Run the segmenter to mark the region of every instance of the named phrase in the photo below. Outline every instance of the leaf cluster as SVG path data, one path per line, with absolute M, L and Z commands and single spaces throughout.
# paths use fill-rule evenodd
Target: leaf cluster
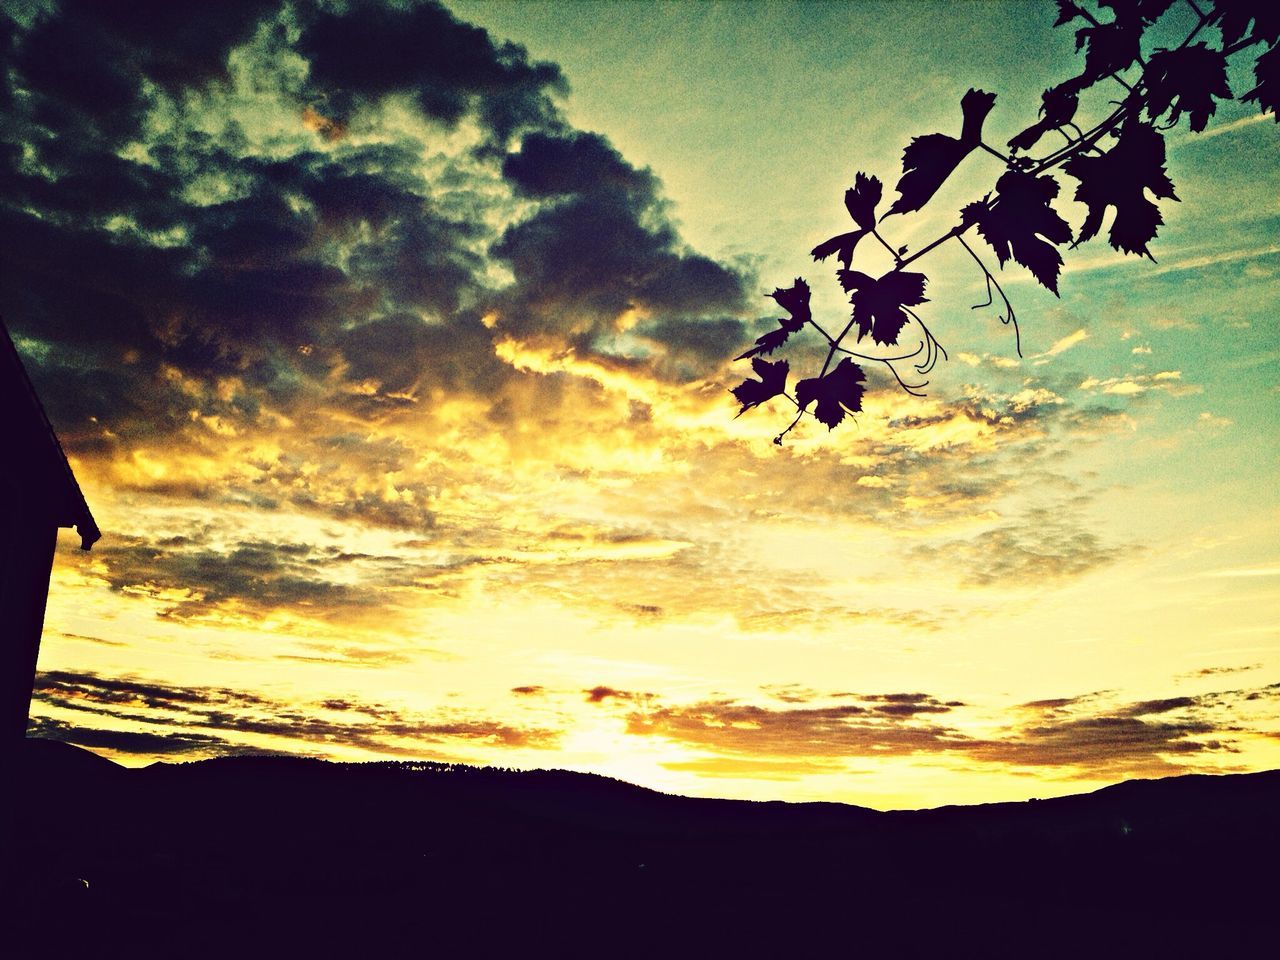
M 915 309 L 925 303 L 926 274 L 906 268 L 947 241 L 958 241 L 982 272 L 987 286 L 987 308 L 1000 296 L 1003 322 L 1017 326 L 1014 310 L 999 281 L 964 235 L 973 229 L 990 249 L 1001 271 L 1011 259 L 1057 297 L 1064 253 L 1099 236 L 1109 216 L 1108 243 L 1122 253 L 1153 258 L 1149 249 L 1164 221 L 1159 202 L 1179 200 L 1167 169 L 1163 133 L 1185 119 L 1191 132 L 1204 132 L 1220 101 L 1234 98 L 1227 79 L 1228 58 L 1245 50 L 1256 56 L 1253 87 L 1238 97 L 1280 118 L 1280 4 L 1256 0 L 1097 0 L 1092 7 L 1070 0 L 1058 0 L 1055 26 L 1075 29 L 1075 46 L 1083 61 L 1079 72 L 1043 92 L 1038 118 L 1008 141 L 1006 154 L 985 141 L 982 130 L 998 99 L 995 94 L 971 88 L 961 99 L 959 135 L 939 132 L 913 138 L 904 150 L 895 198 L 886 213 L 878 214 L 885 188 L 876 176 L 859 171 L 843 199 L 854 228 L 819 243 L 810 251 L 815 261 L 837 258 L 836 277 L 853 308 L 842 330 L 834 336 L 812 316 L 809 284 L 802 278 L 770 295 L 787 314 L 736 359 L 750 359 L 756 376 L 731 389 L 743 412 L 782 395 L 796 408 L 795 419 L 774 439 L 777 444 L 807 414 L 832 429 L 861 410 L 866 375 L 855 359 L 884 365 L 903 390 L 916 395 L 929 381 L 904 379 L 897 366 L 910 361 L 918 379 L 929 373 L 942 349 Z M 991 192 L 961 208 L 953 228 L 913 252 L 890 242 L 883 233 L 885 218 L 922 211 L 956 170 L 974 154 L 994 155 L 1004 164 Z M 826 342 L 827 354 L 818 375 L 797 381 L 793 395 L 787 392 L 788 360 L 764 360 L 809 326 Z M 1149 49 L 1148 32 L 1179 1 L 1194 12 L 1194 25 L 1177 47 Z M 1086 130 L 1077 123 L 1082 95 L 1106 81 L 1124 89 L 1108 114 Z M 1084 221 L 1076 229 L 1053 207 L 1063 188 L 1055 171 L 1075 182 L 1071 197 L 1085 206 Z M 870 237 L 893 258 L 893 268 L 877 276 L 853 267 Z M 1055 133 L 1065 141 L 1037 157 L 1029 153 Z

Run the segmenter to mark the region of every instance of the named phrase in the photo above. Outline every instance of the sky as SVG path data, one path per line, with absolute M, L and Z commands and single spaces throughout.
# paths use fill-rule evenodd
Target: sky
M 1067 251 L 1056 298 L 1013 261 L 995 272 L 1018 312 L 1022 353 L 986 299 L 983 275 L 953 242 L 915 263 L 930 278 L 921 316 L 947 352 L 920 398 L 903 393 L 883 366 L 867 362 L 863 409 L 832 431 L 809 417 L 775 445 L 794 412 L 780 397 L 742 415 L 729 391 L 753 372 L 738 356 L 785 314 L 767 294 L 806 278 L 816 321 L 840 329 L 851 309 L 832 266 L 808 256 L 814 244 L 849 228 L 842 198 L 858 171 L 880 178 L 890 199 L 911 137 L 960 130 L 960 99 L 971 86 L 997 94 L 983 137 L 1000 146 L 1035 118 L 1042 90 L 1080 70 L 1070 27 L 1053 30 L 1055 4 L 244 2 L 203 6 L 37 0 L 5 4 L 1 310 L 104 535 L 88 554 L 63 530 L 52 576 L 30 733 L 80 744 L 130 766 L 252 752 L 582 769 L 685 795 L 918 807 L 1064 795 L 1135 777 L 1259 770 L 1280 766 L 1280 342 L 1273 313 L 1280 300 L 1280 130 L 1255 104 L 1223 99 L 1204 133 L 1165 130 L 1168 173 L 1177 186 L 1149 258 L 1119 256 L 1102 235 Z M 914 251 L 949 228 L 961 206 L 990 192 L 1003 164 L 974 152 L 923 211 L 886 219 L 884 235 Z M 814 376 L 825 354 L 810 334 L 787 346 L 794 371 Z M 1177 43 L 1193 20 L 1184 2 L 1152 27 L 1153 43 Z M 1054 207 L 1078 232 L 1087 211 L 1063 176 Z M 893 263 L 868 240 L 853 265 L 879 274 Z M 1080 109 L 1098 119 L 1121 88 L 1101 84 Z M 1233 58 L 1231 90 L 1251 88 L 1253 56 Z

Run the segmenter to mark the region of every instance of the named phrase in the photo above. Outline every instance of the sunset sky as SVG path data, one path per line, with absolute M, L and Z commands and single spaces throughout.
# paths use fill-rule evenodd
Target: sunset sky
M 803 276 L 813 288 L 815 317 L 843 326 L 848 298 L 808 250 L 850 223 L 841 198 L 858 170 L 895 184 L 911 136 L 960 130 L 959 98 L 972 86 L 998 94 L 985 134 L 1000 145 L 1034 119 L 1042 90 L 1079 70 L 1070 27 L 1053 30 L 1054 3 L 282 3 L 188 4 L 19 1 L 5 3 L 0 308 L 104 534 L 88 554 L 63 530 L 52 576 L 31 732 L 84 745 L 128 765 L 267 750 L 353 760 L 420 759 L 592 771 L 680 794 L 912 807 L 1069 794 L 1127 778 L 1280 767 L 1280 162 L 1280 128 L 1254 104 L 1222 101 L 1205 134 L 1167 130 L 1167 169 L 1178 187 L 1149 260 L 1115 254 L 1104 235 L 1067 252 L 1057 300 L 1013 262 L 999 275 L 1018 312 L 1024 357 L 985 299 L 982 273 L 952 244 L 917 262 L 930 279 L 923 317 L 949 353 L 918 400 L 870 363 L 864 411 L 832 432 L 810 419 L 774 446 L 790 417 L 781 399 L 739 417 L 729 390 L 752 372 L 735 358 L 784 314 L 766 294 Z M 944 231 L 1002 172 L 998 159 L 975 153 L 922 213 L 888 218 L 883 232 L 913 250 Z M 1055 208 L 1078 230 L 1085 213 L 1064 176 Z M 1153 29 L 1177 43 L 1192 17 L 1182 2 Z M 1233 58 L 1232 91 L 1253 85 L 1249 50 Z M 822 366 L 816 343 L 790 353 L 794 370 Z M 860 247 L 873 274 L 892 263 Z

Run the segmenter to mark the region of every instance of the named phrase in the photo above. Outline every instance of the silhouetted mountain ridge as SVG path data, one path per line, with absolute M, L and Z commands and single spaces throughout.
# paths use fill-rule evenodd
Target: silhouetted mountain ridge
M 598 942 L 615 954 L 808 951 L 845 935 L 909 956 L 979 942 L 983 956 L 1107 956 L 1106 943 L 1144 955 L 1263 934 L 1273 886 L 1264 873 L 1280 850 L 1275 813 L 1280 799 L 1280 772 L 1131 781 L 1083 795 L 1038 801 L 888 812 L 831 803 L 752 802 L 671 796 L 603 776 L 559 770 L 520 771 L 425 763 L 344 764 L 300 757 L 246 756 L 126 769 L 65 745 L 29 741 L 21 762 L 12 852 L 25 871 L 7 878 L 31 938 L 56 925 L 60 942 L 89 951 L 105 927 L 140 931 L 153 950 L 228 951 L 249 942 L 289 954 L 344 945 L 380 956 L 414 952 L 424 934 L 465 954 L 485 955 L 538 941 L 561 953 Z

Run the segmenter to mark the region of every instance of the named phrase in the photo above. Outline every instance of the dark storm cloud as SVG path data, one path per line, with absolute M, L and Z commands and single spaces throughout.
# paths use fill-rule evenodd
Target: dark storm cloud
M 173 729 L 167 734 L 155 734 L 144 731 L 117 735 L 115 731 L 83 730 L 58 719 L 40 715 L 33 722 L 41 735 L 89 746 L 100 746 L 131 753 L 218 753 L 245 747 L 235 745 L 234 734 L 257 734 L 312 747 L 327 744 L 358 747 L 381 752 L 414 753 L 413 743 L 445 744 L 452 740 L 477 741 L 507 747 L 552 747 L 559 734 L 549 729 L 517 727 L 500 721 L 442 712 L 434 715 L 418 714 L 344 698 L 330 698 L 319 705 L 290 703 L 217 687 L 192 687 L 122 678 L 105 678 L 91 672 L 56 671 L 38 674 L 33 699 L 37 705 L 113 717 L 117 720 Z
M 631 166 L 602 136 L 572 131 L 553 103 L 566 87 L 559 69 L 458 20 L 438 3 L 325 5 L 248 2 L 207 6 L 68 0 L 31 19 L 0 16 L 8 66 L 0 92 L 5 134 L 0 149 L 0 228 L 6 239 L 0 304 L 56 425 L 74 454 L 117 455 L 162 437 L 171 449 L 208 440 L 191 424 L 210 416 L 241 427 L 263 423 L 264 410 L 291 412 L 338 384 L 334 372 L 375 389 L 340 394 L 356 417 L 374 417 L 416 386 L 492 399 L 495 426 L 524 415 L 498 388 L 515 374 L 494 356 L 495 333 L 479 322 L 494 298 L 485 255 L 492 245 L 511 265 L 517 280 L 498 297 L 509 330 L 534 330 L 585 347 L 631 306 L 651 313 L 657 324 L 643 335 L 658 351 L 651 364 L 661 377 L 689 379 L 732 347 L 743 280 L 735 271 L 685 249 L 665 215 L 655 175 Z M 412 134 L 377 128 L 383 143 L 345 142 L 343 122 L 373 121 L 369 107 L 389 94 L 407 95 L 427 117 L 450 125 L 474 117 L 489 139 L 484 150 L 423 164 L 430 150 Z M 295 83 L 277 92 L 285 109 L 296 106 L 297 128 L 277 131 L 281 143 L 257 144 L 239 123 L 229 53 L 251 41 L 254 83 Z M 534 202 L 528 218 L 502 231 L 519 197 Z M 284 80 L 293 53 L 309 64 L 305 82 Z M 211 387 L 229 376 L 241 383 L 233 398 Z M 545 399 L 554 406 L 556 382 L 544 377 Z M 421 525 L 422 517 L 395 516 L 387 522 Z
M 517 44 L 494 40 L 485 30 L 458 20 L 440 4 L 427 2 L 399 7 L 356 0 L 340 12 L 324 11 L 306 14 L 297 50 L 311 62 L 310 79 L 338 112 L 345 113 L 390 93 L 410 94 L 424 114 L 453 125 L 474 111 L 501 144 L 520 128 L 545 126 L 558 116 L 551 97 L 567 93 L 567 83 L 556 64 L 530 60 L 526 49 Z
M 581 347 L 593 347 L 598 337 L 616 330 L 620 316 L 631 309 L 670 319 L 647 332 L 649 339 L 679 347 L 698 341 L 681 319 L 742 310 L 747 277 L 716 262 L 684 249 L 665 214 L 656 179 L 648 170 L 636 170 L 596 133 L 561 132 L 532 134 L 504 161 L 503 171 L 518 193 L 544 201 L 530 217 L 508 228 L 491 250 L 510 265 L 517 281 L 498 302 L 503 329 L 519 334 L 555 333 L 568 336 Z M 729 320 L 731 337 L 720 345 L 722 357 L 741 339 L 742 327 Z M 725 334 L 723 320 L 715 335 Z
M 506 155 L 502 165 L 503 174 L 512 184 L 519 195 L 537 200 L 587 194 L 630 196 L 643 206 L 652 203 L 660 185 L 650 170 L 637 170 L 600 134 L 580 132 L 562 134 L 532 133 L 523 139 L 519 151 Z
M 634 331 L 635 335 L 651 342 L 660 349 L 652 361 L 657 374 L 665 379 L 677 382 L 685 382 L 704 378 L 732 355 L 733 348 L 745 339 L 746 326 L 743 321 L 729 317 L 710 319 L 693 319 L 682 317 L 665 317 L 655 321 L 641 324 Z
M 370 379 L 382 384 L 384 393 L 402 391 L 415 387 L 443 391 L 446 395 L 494 393 L 515 374 L 511 367 L 497 359 L 492 350 L 491 334 L 477 318 L 459 315 L 449 324 L 428 325 L 413 315 L 396 314 L 377 319 L 344 332 L 337 341 L 349 364 L 350 376 L 357 380 Z
M 20 36 L 14 61 L 24 89 L 33 96 L 32 117 L 47 128 L 96 133 L 112 141 L 133 135 L 147 101 L 144 78 L 172 92 L 225 77 L 227 53 L 248 38 L 275 3 L 271 0 L 248 0 L 197 6 L 154 0 L 63 0 L 52 15 L 39 15 L 31 29 Z

